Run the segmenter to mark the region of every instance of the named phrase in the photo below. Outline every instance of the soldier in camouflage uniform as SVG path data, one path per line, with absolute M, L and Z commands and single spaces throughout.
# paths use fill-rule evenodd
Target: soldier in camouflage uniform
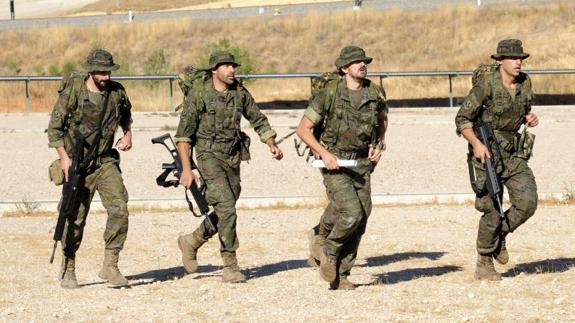
M 533 173 L 527 163 L 531 153 L 534 136 L 526 132 L 522 136 L 518 132 L 523 124 L 532 127 L 538 125 L 538 118 L 531 110 L 533 95 L 530 78 L 526 74 L 521 72 L 522 61 L 530 55 L 523 52 L 522 41 L 514 39 L 507 39 L 499 42 L 496 54 L 491 56 L 498 65 L 494 72 L 485 74 L 473 87 L 460 108 L 455 119 L 458 134 L 462 135 L 472 147 L 474 158 L 473 163 L 478 183 L 483 190 L 476 197 L 475 208 L 483 214 L 479 222 L 477 241 L 478 258 L 475 277 L 480 280 L 500 280 L 501 276 L 494 268 L 493 259 L 502 264 L 507 264 L 509 257 L 506 245 L 506 236 L 515 230 L 535 213 L 537 206 L 537 187 Z M 495 159 L 499 159 L 498 172 L 502 182 L 508 189 L 511 205 L 505 212 L 505 219 L 501 218 L 492 199 L 488 195 L 485 186 L 485 173 L 484 162 L 486 157 L 491 157 L 489 148 Z M 480 120 L 491 124 L 498 147 L 487 147 L 480 142 L 473 130 L 474 123 Z
M 196 271 L 198 266 L 196 255 L 199 248 L 210 238 L 218 232 L 220 242 L 220 251 L 224 267 L 222 281 L 236 283 L 246 281 L 245 276 L 240 272 L 236 256 L 239 243 L 236 232 L 236 222 L 237 218 L 235 205 L 240 195 L 240 161 L 248 159 L 245 155 L 246 135 L 241 132 L 240 123 L 242 115 L 250 122 L 263 143 L 268 145 L 273 158 L 280 160 L 284 155 L 275 142 L 276 132 L 271 128 L 265 115 L 260 112 L 251 95 L 235 78 L 235 69 L 239 65 L 231 53 L 217 51 L 211 54 L 209 59 L 208 77 L 190 90 L 184 100 L 182 113 L 175 137 L 183 168 L 180 182 L 187 188 L 196 179 L 191 169 L 189 157 L 194 147 L 198 166 L 207 185 L 206 201 L 214 207 L 215 215 L 209 216 L 216 225 L 216 230 L 211 229 L 207 219 L 191 234 L 183 235 L 178 238 L 178 245 L 182 252 L 182 261 L 187 272 L 192 273 Z
M 356 287 L 347 278 L 356 258 L 359 244 L 372 209 L 371 196 L 370 175 L 385 149 L 385 134 L 387 127 L 387 109 L 383 89 L 366 79 L 368 65 L 373 59 L 366 56 L 364 50 L 355 46 L 347 46 L 342 49 L 339 57 L 334 63 L 341 77 L 335 85 L 335 91 L 331 92 L 329 86 L 313 97 L 301 120 L 296 133 L 325 164 L 326 168 L 321 171 L 329 200 L 329 204 L 320 220 L 320 231 L 322 250 L 319 256 L 321 278 L 329 282 L 332 289 L 352 289 Z M 338 159 L 348 159 L 357 160 L 358 164 L 356 168 L 339 168 Z M 320 137 L 316 138 L 313 131 L 317 127 L 324 127 Z
M 52 111 L 48 129 L 49 147 L 55 148 L 59 156 L 64 178 L 68 180 L 68 172 L 73 158 L 73 148 L 76 141 L 75 133 L 78 129 L 85 139 L 84 156 L 87 154 L 98 133 L 102 133 L 92 161 L 88 166 L 85 179 L 78 190 L 75 217 L 66 223 L 62 241 L 64 255 L 61 276 L 61 286 L 65 288 L 78 288 L 78 283 L 75 274 L 75 256 L 81 242 L 88 212 L 96 189 L 108 214 L 104 235 L 105 247 L 104 264 L 98 276 L 115 286 L 127 285 L 128 281 L 120 272 L 117 266 L 119 255 L 127 236 L 128 226 L 128 194 L 123 182 L 119 166 L 119 152 L 113 148 L 115 132 L 121 126 L 124 135 L 115 143 L 118 149 L 126 151 L 132 148 L 131 117 L 131 104 L 122 85 L 110 80 L 111 71 L 119 69 L 119 65 L 114 64 L 112 55 L 104 50 L 98 49 L 90 52 L 86 59 L 84 67 L 88 74 L 71 76 L 59 90 L 59 97 Z

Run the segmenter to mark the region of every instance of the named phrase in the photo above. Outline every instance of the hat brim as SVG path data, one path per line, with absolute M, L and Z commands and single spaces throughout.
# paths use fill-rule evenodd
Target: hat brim
M 516 58 L 525 59 L 529 57 L 531 55 L 527 53 L 510 53 L 508 54 L 495 54 L 491 55 L 491 58 L 496 60 L 508 58 Z
M 220 65 L 225 64 L 231 64 L 235 66 L 233 67 L 238 67 L 242 65 L 232 61 L 222 61 L 224 62 L 219 62 L 215 64 L 210 65 L 202 69 L 207 71 L 215 69 Z
M 115 64 L 111 66 L 98 65 L 86 64 L 82 65 L 87 72 L 92 72 L 96 71 L 101 72 L 114 71 L 119 69 L 121 65 Z
M 346 66 L 356 62 L 366 62 L 364 63 L 369 64 L 371 63 L 373 59 L 372 57 L 367 57 L 367 56 L 362 58 L 356 59 L 348 59 L 346 60 L 338 58 L 335 62 L 337 69 L 340 69 Z

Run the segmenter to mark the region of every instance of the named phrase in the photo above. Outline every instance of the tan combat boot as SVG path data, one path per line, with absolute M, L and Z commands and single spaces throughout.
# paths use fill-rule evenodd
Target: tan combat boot
M 509 254 L 506 248 L 506 244 L 505 235 L 500 236 L 500 241 L 498 247 L 494 252 L 493 254 L 493 258 L 500 264 L 507 264 L 509 260 Z
M 501 280 L 501 275 L 496 271 L 494 266 L 493 261 L 492 255 L 478 255 L 477 266 L 476 265 L 475 278 L 481 280 L 494 281 Z
M 329 232 L 327 230 L 321 223 L 315 227 L 308 232 L 308 236 L 309 244 L 310 254 L 307 261 L 309 265 L 313 267 L 317 267 L 320 263 L 321 255 L 323 251 L 323 244 Z
M 197 237 L 193 234 L 189 234 L 187 235 L 180 235 L 177 240 L 179 248 L 182 254 L 182 262 L 187 273 L 192 273 L 196 272 L 198 267 L 197 256 L 197 252 L 202 245 L 208 241 Z
M 103 266 L 98 275 L 102 279 L 108 281 L 108 283 L 114 286 L 123 286 L 128 285 L 128 280 L 123 276 L 119 270 L 118 264 L 120 249 L 105 249 L 105 255 L 104 259 Z
M 334 290 L 352 290 L 356 289 L 357 286 L 351 282 L 347 279 L 347 276 L 339 276 L 339 278 L 334 282 L 330 284 L 330 288 Z
M 222 277 L 223 282 L 236 283 L 241 283 L 246 282 L 246 277 L 241 273 L 237 262 L 236 253 L 234 252 L 221 252 L 221 256 L 223 261 L 223 265 L 224 265 Z
M 75 257 L 63 257 L 62 262 L 59 278 L 62 288 L 69 289 L 74 289 L 79 287 L 75 273 Z
M 320 262 L 320 269 L 319 271 L 321 278 L 330 283 L 332 283 L 336 280 L 337 276 L 337 260 L 334 258 L 328 256 L 322 251 Z

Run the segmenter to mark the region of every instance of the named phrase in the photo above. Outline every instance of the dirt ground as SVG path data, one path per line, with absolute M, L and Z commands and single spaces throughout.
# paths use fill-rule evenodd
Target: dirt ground
M 442 205 L 374 208 L 350 280 L 361 286 L 354 291 L 330 291 L 315 269 L 307 266 L 307 232 L 318 220 L 323 210 L 314 208 L 238 210 L 239 255 L 240 265 L 249 279 L 244 285 L 222 284 L 218 243 L 215 238 L 199 251 L 199 273 L 185 275 L 176 242 L 177 234 L 191 232 L 200 221 L 186 212 L 151 212 L 136 210 L 131 213 L 129 236 L 119 265 L 130 280 L 130 288 L 111 289 L 96 277 L 103 255 L 102 235 L 106 217 L 101 213 L 91 214 L 78 256 L 78 279 L 83 288 L 62 291 L 57 280 L 59 254 L 54 265 L 48 264 L 52 245 L 51 236 L 56 220 L 54 216 L 0 217 L 0 262 L 0 322 L 43 321 L 114 321 L 283 322 L 306 321 L 331 322 L 380 321 L 503 322 L 575 321 L 573 232 L 575 205 L 541 206 L 532 219 L 509 237 L 510 264 L 497 267 L 504 277 L 501 282 L 485 283 L 474 281 L 475 239 L 479 215 L 471 205 Z M 453 117 L 456 109 L 395 109 L 390 112 L 389 148 L 372 177 L 373 195 L 396 195 L 470 193 L 465 162 L 465 143 L 454 134 Z M 0 116 L 2 158 L 0 165 L 0 203 L 57 201 L 61 190 L 47 182 L 46 168 L 55 157 L 43 132 L 48 120 L 48 115 L 13 115 Z M 319 174 L 295 154 L 291 138 L 282 144 L 286 157 L 279 163 L 269 158 L 265 145 L 258 143 L 252 130 L 246 129 L 252 136 L 252 161 L 242 166 L 242 197 L 322 196 L 324 192 Z M 542 124 L 533 130 L 537 134 L 535 155 L 530 163 L 536 176 L 541 198 L 547 193 L 574 193 L 564 188 L 575 183 L 573 171 L 575 157 L 570 140 L 573 136 L 575 118 L 571 107 L 535 107 Z M 161 148 L 150 144 L 150 138 L 166 132 L 173 133 L 178 117 L 166 114 L 134 114 L 134 150 L 122 155 L 124 176 L 132 201 L 148 199 L 183 199 L 181 190 L 158 188 L 154 182 L 161 163 L 168 161 L 169 155 Z M 280 135 L 287 134 L 297 122 L 303 111 L 265 111 Z
M 0 218 L 0 238 L 4 246 L 0 250 L 0 322 L 42 321 L 110 321 L 285 322 L 430 321 L 447 322 L 514 322 L 575 321 L 575 269 L 573 221 L 574 206 L 542 207 L 531 220 L 509 237 L 508 246 L 511 257 L 509 264 L 497 267 L 504 277 L 500 282 L 485 283 L 473 280 L 475 253 L 474 245 L 478 214 L 470 207 L 436 207 L 376 208 L 370 218 L 350 280 L 360 285 L 355 291 L 333 291 L 320 279 L 317 269 L 306 266 L 307 248 L 306 231 L 317 222 L 322 209 L 240 211 L 238 221 L 240 266 L 249 279 L 245 284 L 232 285 L 221 283 L 221 265 L 217 240 L 213 239 L 199 251 L 199 273 L 186 275 L 181 265 L 176 240 L 178 233 L 191 231 L 199 222 L 187 214 L 179 213 L 132 214 L 130 232 L 120 263 L 123 272 L 130 280 L 129 288 L 113 289 L 96 278 L 103 252 L 102 231 L 105 224 L 105 216 L 95 214 L 89 219 L 83 243 L 77 257 L 77 273 L 81 289 L 61 290 L 57 278 L 58 264 L 48 264 L 51 247 L 51 228 L 56 219 L 52 217 Z

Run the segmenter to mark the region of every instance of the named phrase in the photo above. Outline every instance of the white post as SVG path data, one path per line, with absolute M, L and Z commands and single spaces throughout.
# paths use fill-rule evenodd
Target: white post
M 134 18 L 133 12 L 130 10 L 128 12 L 128 22 L 132 22 Z
M 477 6 L 481 6 L 481 0 L 477 0 Z

